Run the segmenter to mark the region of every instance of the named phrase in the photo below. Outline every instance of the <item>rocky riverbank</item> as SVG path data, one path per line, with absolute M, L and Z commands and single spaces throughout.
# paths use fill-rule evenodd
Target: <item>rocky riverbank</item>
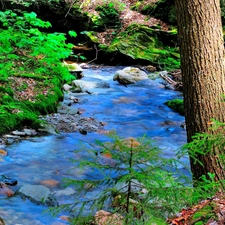
M 67 84 L 64 85 L 64 100 L 60 102 L 58 106 L 57 113 L 54 113 L 43 116 L 39 116 L 39 120 L 41 120 L 41 128 L 36 130 L 25 127 L 21 130 L 15 130 L 10 132 L 10 134 L 3 135 L 0 139 L 1 149 L 4 150 L 4 145 L 11 144 L 14 142 L 16 142 L 33 137 L 43 135 L 47 133 L 54 134 L 73 132 L 79 132 L 84 135 L 90 132 L 104 132 L 104 127 L 107 121 L 99 121 L 92 117 L 86 117 L 82 116 L 85 110 L 79 107 L 79 103 L 83 103 L 85 100 L 85 95 L 94 94 L 101 92 L 104 92 L 110 89 L 110 85 L 104 81 L 99 82 L 93 81 L 85 81 L 77 80 L 73 82 L 71 86 Z M 114 77 L 114 80 L 122 84 L 126 83 L 130 84 L 144 79 L 144 80 L 148 79 L 148 75 L 143 71 L 138 68 L 132 67 L 127 67 L 126 69 L 117 71 Z M 2 154 L 7 154 L 6 152 L 2 152 Z M 83 98 L 79 98 L 80 95 Z

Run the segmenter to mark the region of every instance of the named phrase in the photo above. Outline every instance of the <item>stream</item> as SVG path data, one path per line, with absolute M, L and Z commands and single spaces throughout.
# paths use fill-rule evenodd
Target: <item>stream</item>
M 117 70 L 123 67 L 104 67 L 84 69 L 84 78 L 81 80 L 92 81 L 106 81 L 110 86 L 110 88 L 100 89 L 96 89 L 92 94 L 84 93 L 73 94 L 83 100 L 70 107 L 81 108 L 83 113 L 82 116 L 94 118 L 105 123 L 104 130 L 114 130 L 120 136 L 124 138 L 129 137 L 139 138 L 145 135 L 154 140 L 157 146 L 163 150 L 164 157 L 172 158 L 176 155 L 176 150 L 186 142 L 186 131 L 181 126 L 184 121 L 184 117 L 173 111 L 164 104 L 167 100 L 181 97 L 181 93 L 165 88 L 165 82 L 160 78 L 147 82 L 139 82 L 135 84 L 125 86 L 113 81 L 113 76 Z M 85 148 L 91 147 L 95 140 L 107 141 L 109 137 L 99 132 L 89 132 L 85 135 L 78 132 L 73 133 L 61 133 L 57 135 L 46 135 L 38 137 L 33 137 L 27 140 L 9 145 L 8 144 L 6 149 L 9 155 L 0 158 L 0 174 L 4 174 L 17 180 L 19 185 L 11 188 L 16 191 L 22 184 L 42 184 L 46 180 L 52 180 L 56 183 L 47 184 L 51 191 L 63 190 L 63 178 L 71 178 L 75 177 L 84 178 L 88 178 L 88 170 L 80 171 L 71 161 L 75 156 L 74 150 L 79 149 L 85 158 Z M 33 203 L 28 200 L 23 200 L 18 194 L 11 197 L 0 196 L 0 215 L 8 225 L 44 225 L 55 225 L 68 224 L 68 222 L 60 218 L 61 214 L 54 217 L 49 213 L 45 211 L 47 207 Z M 181 164 L 180 171 L 185 174 L 188 174 L 187 170 Z M 61 199 L 61 203 L 66 203 L 72 199 Z M 188 163 L 188 157 L 183 157 L 182 161 Z

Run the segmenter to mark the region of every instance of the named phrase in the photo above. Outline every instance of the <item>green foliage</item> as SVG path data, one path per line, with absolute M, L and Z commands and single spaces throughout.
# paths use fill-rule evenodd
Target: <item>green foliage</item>
M 189 155 L 192 159 L 194 164 L 198 164 L 200 166 L 204 166 L 200 160 L 201 156 L 201 155 L 205 155 L 209 157 L 216 157 L 217 162 L 221 165 L 225 165 L 225 158 L 223 152 L 224 147 L 225 149 L 225 141 L 224 136 L 225 128 L 225 124 L 215 120 L 208 122 L 213 126 L 209 129 L 211 129 L 209 133 L 198 133 L 192 137 L 193 141 L 187 144 L 182 147 L 188 151 Z M 214 180 L 214 175 L 210 174 L 208 174 L 206 179 Z M 219 181 L 221 184 L 225 181 Z M 223 188 L 225 187 L 224 183 L 223 185 L 222 184 Z M 215 149 L 217 149 L 215 154 Z
M 40 2 L 39 1 L 41 0 L 11 0 L 11 4 L 16 4 L 14 3 L 27 7 L 29 7 L 33 5 L 37 5 L 38 6 Z M 45 1 L 49 4 L 55 4 L 59 3 L 60 0 L 47 0 Z
M 56 211 L 64 209 L 70 210 L 75 216 L 73 224 L 84 224 L 80 220 L 84 221 L 85 217 L 82 213 L 86 207 L 92 215 L 96 210 L 104 209 L 107 205 L 111 212 L 119 212 L 124 218 L 125 224 L 149 224 L 158 222 L 158 224 L 165 224 L 164 221 L 167 216 L 172 214 L 182 207 L 188 204 L 188 200 L 192 189 L 184 186 L 174 175 L 171 168 L 176 168 L 178 160 L 161 158 L 162 152 L 144 137 L 139 139 L 130 138 L 122 140 L 118 136 L 114 135 L 111 142 L 103 143 L 99 141 L 96 142 L 96 148 L 92 149 L 87 149 L 88 154 L 82 155 L 78 149 L 76 159 L 74 162 L 81 171 L 88 170 L 88 173 L 95 174 L 93 178 L 80 180 L 74 179 L 67 179 L 67 185 L 74 185 L 77 191 L 77 201 L 71 205 L 64 205 L 55 209 Z M 85 198 L 86 195 L 93 190 L 99 190 L 98 194 L 91 198 L 89 197 Z M 111 159 L 106 157 L 112 157 Z
M 98 11 L 101 18 L 101 23 L 107 26 L 113 27 L 120 26 L 120 23 L 119 12 L 116 7 L 115 3 L 111 2 L 97 6 L 95 10 Z
M 224 150 L 225 144 L 222 131 L 220 135 L 200 134 L 196 135 L 193 142 L 186 145 L 179 150 L 175 158 L 169 160 L 162 157 L 162 152 L 144 137 L 137 140 L 133 138 L 122 139 L 115 135 L 111 136 L 113 141 L 107 142 L 103 142 L 97 141 L 94 149 L 87 149 L 84 151 L 77 150 L 76 160 L 72 160 L 81 171 L 87 171 L 89 179 L 66 179 L 67 185 L 74 185 L 77 191 L 76 201 L 72 205 L 68 204 L 52 209 L 56 213 L 62 210 L 67 210 L 71 212 L 74 217 L 71 221 L 71 224 L 90 224 L 93 219 L 91 216 L 97 211 L 105 208 L 112 213 L 118 213 L 123 216 L 123 224 L 138 224 L 142 225 L 159 224 L 166 224 L 165 219 L 177 212 L 184 207 L 189 207 L 199 203 L 199 201 L 212 197 L 220 190 L 222 181 L 214 181 L 215 175 L 210 173 L 206 176 L 202 176 L 194 189 L 186 176 L 179 177 L 179 172 L 180 158 L 188 154 L 189 151 L 197 153 L 190 156 L 197 160 L 198 154 L 208 154 L 202 150 L 202 145 L 216 144 Z M 194 213 L 192 219 L 200 224 L 205 224 L 211 216 L 216 219 L 214 206 L 210 204 Z M 215 129 L 224 127 L 225 124 L 215 123 Z M 87 195 L 93 191 L 99 193 L 91 197 Z M 88 210 L 90 214 L 83 214 L 83 210 Z
M 71 37 L 76 37 L 77 35 L 78 34 L 74 31 L 70 31 L 68 32 Z
M 40 20 L 34 12 L 29 13 L 17 11 L 17 13 L 7 10 L 6 12 L 0 11 L 0 78 L 0 121 L 1 123 L 0 134 L 6 133 L 15 128 L 19 129 L 23 126 L 35 126 L 39 123 L 38 116 L 40 113 L 44 114 L 56 111 L 58 101 L 61 100 L 63 94 L 61 87 L 63 81 L 69 81 L 74 78 L 67 69 L 62 65 L 61 61 L 70 55 L 72 44 L 66 44 L 65 34 L 59 33 L 49 33 L 41 32 L 39 29 L 45 30 L 51 26 L 51 23 Z M 36 90 L 32 100 L 17 99 L 14 93 L 24 91 L 29 87 L 28 83 L 23 82 L 19 85 L 13 85 L 14 77 L 20 77 L 36 79 Z M 70 30 L 69 34 L 75 38 L 76 32 Z
M 165 101 L 165 105 L 166 105 L 172 109 L 176 112 L 181 113 L 179 114 L 184 115 L 184 107 L 183 100 L 181 99 L 172 99 L 174 100 L 170 100 L 166 102 Z
M 1 125 L 0 130 L 0 134 L 3 134 L 8 132 L 12 130 L 13 129 L 20 129 L 24 126 L 28 126 L 33 127 L 40 123 L 37 116 L 29 107 L 22 103 L 16 103 L 12 101 L 8 102 L 4 101 L 5 104 L 1 104 L 0 111 L 0 121 Z
M 80 33 L 80 34 L 84 34 L 85 35 L 89 38 L 91 42 L 95 43 L 99 43 L 99 40 L 97 36 L 96 37 L 97 33 L 96 32 L 90 31 L 83 31 L 81 32 Z
M 0 47 L 0 80 L 5 81 L 10 76 L 18 75 L 22 76 L 26 74 L 35 72 L 36 76 L 38 74 L 46 75 L 52 77 L 57 76 L 61 79 L 68 80 L 71 78 L 70 72 L 60 65 L 61 60 L 69 56 L 73 45 L 65 43 L 65 34 L 57 33 L 44 33 L 39 30 L 39 28 L 47 28 L 51 26 L 50 22 L 45 22 L 37 18 L 37 16 L 34 12 L 28 13 L 16 13 L 9 10 L 4 12 L 0 11 L 0 20 L 3 27 L 0 31 L 0 42 L 2 43 Z
M 188 153 L 190 158 L 191 158 L 193 163 L 198 165 L 204 167 L 203 163 L 200 160 L 203 155 L 209 157 L 216 157 L 217 161 L 221 166 L 225 165 L 225 159 L 222 148 L 223 150 L 225 147 L 225 141 L 224 136 L 225 128 L 225 124 L 215 120 L 211 120 L 212 128 L 211 132 L 207 133 L 198 133 L 192 137 L 193 141 L 189 143 L 185 144 L 181 150 L 183 155 Z M 214 174 L 208 172 L 208 173 L 204 175 L 198 180 L 194 180 L 195 191 L 192 197 L 193 202 L 194 202 L 211 197 L 219 191 L 224 190 L 225 186 L 225 180 L 221 180 L 217 181 Z M 214 151 L 216 148 L 216 156 Z

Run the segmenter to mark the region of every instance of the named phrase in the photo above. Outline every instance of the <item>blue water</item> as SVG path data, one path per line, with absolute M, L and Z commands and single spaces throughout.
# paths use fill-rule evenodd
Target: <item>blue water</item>
M 163 150 L 163 156 L 169 158 L 174 158 L 177 150 L 181 146 L 186 142 L 186 131 L 180 126 L 184 121 L 184 117 L 173 111 L 164 104 L 164 102 L 181 96 L 181 93 L 166 89 L 163 84 L 163 80 L 159 79 L 152 81 L 147 84 L 123 86 L 112 80 L 113 76 L 120 67 L 105 67 L 97 69 L 85 69 L 83 80 L 104 81 L 110 83 L 110 88 L 103 93 L 102 90 L 95 94 L 78 96 L 86 100 L 71 107 L 78 107 L 85 110 L 82 117 L 92 117 L 105 123 L 104 129 L 109 131 L 114 130 L 120 136 L 124 138 L 129 137 L 133 137 L 137 138 L 145 135 L 155 141 L 156 145 Z M 88 169 L 81 170 L 70 160 L 77 157 L 73 150 L 79 150 L 81 159 L 88 157 L 87 149 L 93 147 L 96 139 L 103 141 L 109 141 L 108 137 L 97 132 L 84 135 L 77 133 L 63 133 L 59 135 L 49 135 L 37 137 L 7 146 L 8 155 L 3 158 L 0 162 L 0 169 L 1 173 L 18 180 L 18 185 L 13 190 L 17 189 L 23 184 L 39 184 L 43 180 L 57 180 L 59 184 L 49 188 L 52 190 L 59 190 L 63 189 L 63 178 L 87 178 L 88 174 L 94 176 L 93 171 Z M 22 224 L 27 225 L 31 224 L 36 225 L 42 224 L 53 225 L 67 224 L 69 223 L 59 218 L 60 214 L 53 218 L 49 213 L 43 213 L 47 208 L 44 206 L 39 206 L 27 200 L 22 200 L 18 195 L 11 197 L 0 196 L 0 215 L 8 225 Z M 186 168 L 180 164 L 180 171 L 188 174 Z M 188 165 L 188 158 L 183 156 L 182 161 Z

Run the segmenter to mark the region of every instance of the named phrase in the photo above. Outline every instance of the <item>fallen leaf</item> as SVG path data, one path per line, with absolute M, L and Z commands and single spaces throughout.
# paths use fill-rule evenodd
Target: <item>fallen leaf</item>
M 108 152 L 104 153 L 101 155 L 107 158 L 112 158 L 112 155 Z

